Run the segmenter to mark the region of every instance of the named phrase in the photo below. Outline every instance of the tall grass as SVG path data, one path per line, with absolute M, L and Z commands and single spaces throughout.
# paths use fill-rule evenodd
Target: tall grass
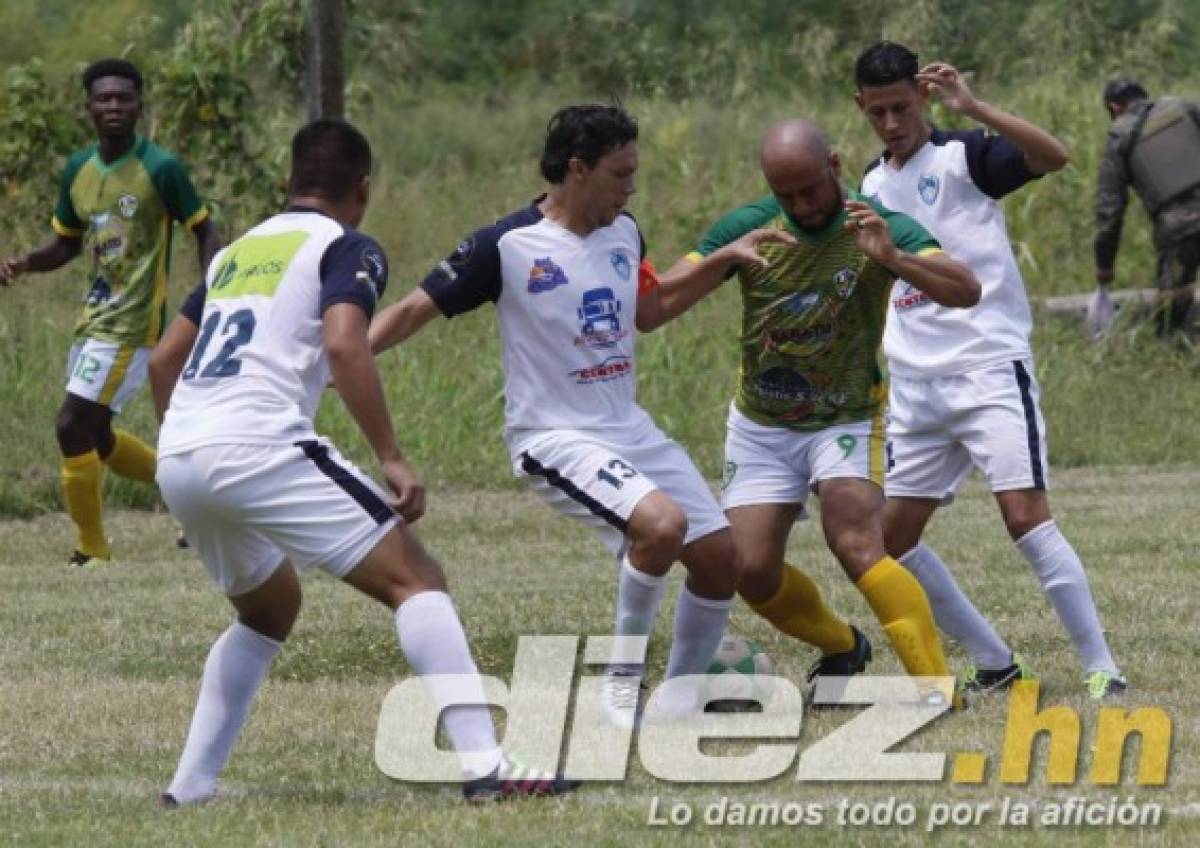
M 528 202 L 542 188 L 535 166 L 546 119 L 561 104 L 597 96 L 583 87 L 527 85 L 489 94 L 455 89 L 397 90 L 390 108 L 355 118 L 366 126 L 380 157 L 374 201 L 363 229 L 377 236 L 388 251 L 393 274 L 387 301 L 404 294 L 468 232 Z M 733 103 L 719 98 L 632 97 L 626 104 L 642 123 L 640 190 L 632 204 L 657 265 L 666 266 L 688 250 L 711 221 L 730 208 L 766 192 L 757 164 L 758 139 L 772 120 L 810 114 L 826 126 L 842 156 L 844 179 L 852 184 L 879 147 L 850 98 L 850 87 L 830 85 L 820 91 L 797 90 L 787 95 L 745 95 Z M 1188 414 L 1199 398 L 1194 350 L 1171 350 L 1130 329 L 1099 348 L 1087 345 L 1078 327 L 1042 321 L 1034 339 L 1053 460 L 1058 465 L 1192 463 L 1200 453 L 1200 437 Z M 438 320 L 417 339 L 380 359 L 399 438 L 431 486 L 497 487 L 511 480 L 500 440 L 503 402 L 494 315 L 488 308 L 450 322 Z M 79 262 L 49 277 L 27 277 L 0 295 L 0 426 L 6 449 L 0 462 L 0 515 L 29 515 L 59 506 L 53 422 L 64 384 L 62 371 L 82 287 Z M 981 83 L 978 93 L 1050 128 L 1072 148 L 1072 162 L 1066 170 L 1036 182 L 1005 201 L 1010 233 L 1031 295 L 1040 296 L 1088 289 L 1091 284 L 1091 205 L 1096 160 L 1107 125 L 1096 96 L 1101 78 L 1083 80 L 1052 76 L 1003 89 Z M 736 371 L 737 292 L 729 286 L 675 323 L 639 340 L 639 398 L 665 428 L 683 442 L 709 476 L 719 474 L 724 418 Z M 1154 262 L 1143 214 L 1134 202 L 1129 213 L 1120 269 L 1123 285 L 1149 285 Z M 322 405 L 318 425 L 369 467 L 369 455 L 336 397 Z M 196 274 L 189 237 L 178 238 L 170 303 L 177 304 Z M 153 490 L 106 476 L 108 503 L 147 507 L 157 503 Z M 148 398 L 143 394 L 121 416 L 122 425 L 152 440 L 155 431 Z M 948 126 L 954 117 L 935 108 L 933 120 Z

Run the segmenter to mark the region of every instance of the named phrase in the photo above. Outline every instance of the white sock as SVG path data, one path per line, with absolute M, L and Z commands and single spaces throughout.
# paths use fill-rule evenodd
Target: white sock
M 1034 528 L 1016 542 L 1018 548 L 1031 565 L 1045 592 L 1071 637 L 1086 672 L 1105 671 L 1115 674 L 1119 672 L 1106 643 L 1084 569 L 1078 555 L 1058 529 L 1054 521 L 1050 520 Z
M 489 774 L 498 766 L 501 756 L 488 706 L 461 624 L 449 595 L 439 591 L 425 591 L 412 596 L 397 608 L 395 619 L 401 648 L 413 669 L 423 680 L 435 705 L 442 709 L 442 720 L 452 744 L 462 763 L 464 775 L 469 779 Z M 425 675 L 475 675 L 475 683 L 465 687 Z M 464 705 L 447 707 L 450 703 Z
M 665 592 L 667 577 L 646 574 L 634 568 L 627 554 L 622 557 L 619 573 L 614 632 L 618 638 L 623 635 L 648 636 L 652 631 L 657 613 Z
M 168 791 L 181 805 L 209 799 L 216 793 L 217 780 L 227 761 L 233 745 L 246 720 L 252 700 L 283 644 L 235 621 L 213 644 L 205 665 L 198 699 L 182 756 Z
M 914 575 L 927 595 L 937 624 L 944 632 L 962 644 L 969 652 L 975 665 L 980 669 L 995 670 L 1006 668 L 1013 662 L 1012 651 L 987 620 L 965 595 L 939 556 L 923 542 L 898 559 Z
M 724 633 L 732 604 L 732 598 L 716 600 L 703 598 L 694 594 L 684 585 L 681 589 L 676 607 L 674 625 L 674 635 L 665 675 L 667 679 L 679 676 L 703 674 L 710 663 Z

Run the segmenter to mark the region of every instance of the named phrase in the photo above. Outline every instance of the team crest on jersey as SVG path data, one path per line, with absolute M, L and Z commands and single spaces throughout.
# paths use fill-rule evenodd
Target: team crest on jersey
M 138 205 L 138 197 L 127 193 L 120 196 L 117 201 L 118 208 L 123 217 L 127 219 L 132 219 L 137 211 Z
M 833 278 L 834 287 L 840 297 L 844 300 L 849 298 L 853 292 L 858 280 L 858 276 L 857 272 L 847 266 L 837 272 Z
M 928 205 L 933 205 L 937 198 L 940 190 L 940 178 L 936 175 L 921 175 L 918 180 L 917 190 L 922 200 Z
M 528 292 L 535 294 L 550 291 L 569 282 L 563 270 L 548 257 L 535 259 L 528 280 Z
M 583 293 L 577 313 L 581 325 L 580 334 L 575 341 L 575 346 L 593 348 L 611 348 L 616 346 L 628 333 L 622 329 L 619 314 L 621 310 L 621 301 L 616 298 L 611 288 L 603 287 L 589 290 Z
M 628 281 L 631 273 L 631 263 L 626 255 L 623 251 L 615 250 L 610 253 L 610 260 L 615 271 L 622 281 Z

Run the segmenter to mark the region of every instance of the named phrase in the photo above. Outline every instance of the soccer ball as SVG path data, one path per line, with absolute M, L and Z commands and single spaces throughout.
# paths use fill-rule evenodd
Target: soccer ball
M 707 670 L 707 674 L 712 676 L 706 694 L 711 698 L 705 710 L 709 712 L 730 712 L 761 711 L 761 704 L 769 701 L 772 690 L 769 681 L 762 676 L 773 675 L 773 665 L 769 657 L 758 643 L 748 638 L 736 635 L 726 635 L 722 640 Z

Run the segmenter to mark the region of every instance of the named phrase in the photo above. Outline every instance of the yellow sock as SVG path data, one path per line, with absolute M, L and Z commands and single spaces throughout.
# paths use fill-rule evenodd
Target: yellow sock
M 81 455 L 63 458 L 61 466 L 61 480 L 68 513 L 78 529 L 77 550 L 89 556 L 107 559 L 110 555 L 109 546 L 103 530 L 101 510 L 101 480 L 103 468 L 96 451 L 93 450 Z
M 765 602 L 750 605 L 753 610 L 782 632 L 820 648 L 825 653 L 841 653 L 853 649 L 855 640 L 851 627 L 824 604 L 818 587 L 804 573 L 784 562 L 781 585 L 775 594 Z
M 102 461 L 121 476 L 141 482 L 154 484 L 156 469 L 156 453 L 154 449 L 127 431 L 114 430 L 115 440 L 113 450 Z
M 928 600 L 918 581 L 902 566 L 890 557 L 884 557 L 856 582 L 883 627 L 907 672 L 914 676 L 951 676 L 943 653 Z

